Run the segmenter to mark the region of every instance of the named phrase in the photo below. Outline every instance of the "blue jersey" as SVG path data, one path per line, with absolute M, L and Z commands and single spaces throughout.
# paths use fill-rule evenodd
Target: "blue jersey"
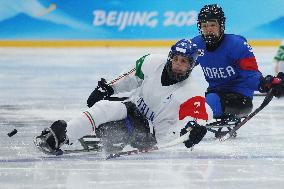
M 197 44 L 200 54 L 197 60 L 201 67 L 203 71 L 205 78 L 209 85 L 208 91 L 219 92 L 234 92 L 242 94 L 251 98 L 254 92 L 258 89 L 261 74 L 258 70 L 257 62 L 250 46 L 247 42 L 246 39 L 241 36 L 230 34 L 225 34 L 223 40 L 218 48 L 212 52 L 207 51 L 205 43 L 203 39 L 200 35 L 192 39 L 192 42 Z

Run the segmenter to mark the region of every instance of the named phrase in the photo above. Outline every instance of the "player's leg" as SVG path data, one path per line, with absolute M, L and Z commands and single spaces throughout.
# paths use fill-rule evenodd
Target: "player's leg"
M 244 117 L 248 115 L 252 110 L 253 109 L 252 98 L 248 97 L 238 93 L 219 93 L 220 98 L 221 100 L 221 104 L 223 109 L 223 113 L 225 116 L 228 115 L 232 115 L 238 117 Z
M 52 153 L 59 149 L 63 144 L 68 143 L 72 143 L 77 140 L 95 131 L 96 127 L 104 123 L 116 120 L 121 120 L 127 116 L 127 111 L 126 107 L 122 102 L 108 101 L 101 101 L 96 103 L 93 107 L 82 113 L 82 114 L 66 123 L 66 122 L 62 120 L 54 122 L 51 127 L 46 129 L 42 132 L 40 136 L 36 137 L 35 141 L 36 145 L 40 148 L 45 148 L 41 150 L 47 153 L 50 152 Z
M 125 104 L 127 108 L 128 122 L 127 121 L 128 127 L 127 125 L 128 129 L 132 128 L 131 134 L 129 140 L 129 144 L 133 147 L 140 149 L 147 148 L 149 148 L 153 146 L 157 143 L 155 137 L 154 133 L 151 133 L 150 129 L 149 122 L 144 115 L 141 114 L 136 106 L 131 102 L 126 102 Z
M 219 129 L 214 132 L 216 137 L 218 138 L 222 136 L 228 132 L 231 129 L 229 128 L 234 126 L 240 122 L 242 117 L 246 116 L 251 112 L 253 107 L 252 103 L 252 99 L 250 98 L 237 93 L 208 93 L 206 96 L 206 101 L 209 105 L 211 108 L 213 112 L 213 116 L 216 120 L 216 122 L 212 123 L 211 124 L 214 128 L 214 123 L 216 124 L 216 127 L 220 127 Z M 228 131 L 222 131 L 222 126 L 227 127 Z M 210 129 L 209 131 L 215 131 L 211 129 Z
M 156 144 L 156 140 L 154 136 L 150 131 L 148 120 L 141 114 L 135 105 L 131 102 L 124 102 L 127 109 L 127 118 L 118 121 L 114 121 L 102 124 L 98 126 L 97 132 L 97 137 L 101 138 L 102 144 L 103 144 L 103 148 L 107 151 L 119 150 L 120 146 L 122 150 L 125 145 L 131 145 L 132 147 L 140 149 L 143 148 L 151 147 Z
M 252 99 L 243 95 L 236 93 L 208 93 L 206 96 L 206 101 L 211 108 L 213 112 L 213 117 L 216 118 L 226 117 L 230 116 L 243 117 L 247 115 L 251 112 L 253 107 L 252 103 Z

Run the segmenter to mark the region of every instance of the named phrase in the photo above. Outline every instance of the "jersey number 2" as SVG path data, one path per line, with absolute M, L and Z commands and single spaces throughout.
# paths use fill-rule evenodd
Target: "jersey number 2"
M 189 116 L 196 119 L 208 120 L 208 115 L 206 111 L 205 102 L 205 98 L 201 96 L 196 96 L 189 99 L 180 105 L 179 115 L 179 119 L 181 120 L 185 118 L 187 116 Z

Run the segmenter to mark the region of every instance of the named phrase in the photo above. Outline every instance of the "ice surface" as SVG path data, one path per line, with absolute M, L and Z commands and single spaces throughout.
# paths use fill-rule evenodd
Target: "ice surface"
M 0 50 L 0 122 L 1 126 L 0 135 L 0 188 L 12 189 L 17 188 L 85 188 L 102 188 L 106 189 L 125 188 L 175 188 L 214 189 L 283 188 L 284 180 L 284 99 L 275 99 L 262 111 L 239 130 L 237 138 L 223 142 L 215 140 L 212 134 L 208 134 L 204 140 L 191 151 L 180 146 L 142 154 L 119 158 L 112 160 L 105 160 L 105 154 L 88 154 L 66 155 L 59 157 L 50 157 L 41 153 L 33 146 L 32 138 L 44 128 L 49 126 L 54 120 L 61 119 L 69 120 L 86 109 L 86 100 L 100 78 L 104 77 L 109 80 L 129 69 L 138 57 L 148 53 L 158 52 L 167 54 L 167 49 L 150 48 L 146 49 L 138 48 L 95 48 L 77 49 L 73 48 L 65 49 L 21 49 L 5 48 Z M 272 74 L 272 59 L 277 48 L 254 48 L 260 69 L 265 74 Z M 202 71 L 198 68 L 193 73 L 191 79 L 193 89 L 203 91 L 207 85 L 203 82 Z M 15 128 L 19 130 L 17 134 L 10 138 L 6 134 Z M 263 97 L 255 97 L 254 102 L 256 108 L 261 102 Z

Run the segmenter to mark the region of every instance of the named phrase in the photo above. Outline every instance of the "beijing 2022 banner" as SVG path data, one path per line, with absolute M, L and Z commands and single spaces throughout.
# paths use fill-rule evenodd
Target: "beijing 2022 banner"
M 284 38 L 284 0 L 278 0 L 263 1 L 255 0 L 222 0 L 211 1 L 207 0 L 0 0 L 0 40 L 16 40 L 29 39 L 34 40 L 38 39 L 43 40 L 70 40 L 74 39 L 85 40 L 102 40 L 106 39 L 113 40 L 166 40 L 192 37 L 198 34 L 196 23 L 198 12 L 205 4 L 217 3 L 223 8 L 226 18 L 226 32 L 238 34 L 242 35 L 249 39 L 280 39 Z

